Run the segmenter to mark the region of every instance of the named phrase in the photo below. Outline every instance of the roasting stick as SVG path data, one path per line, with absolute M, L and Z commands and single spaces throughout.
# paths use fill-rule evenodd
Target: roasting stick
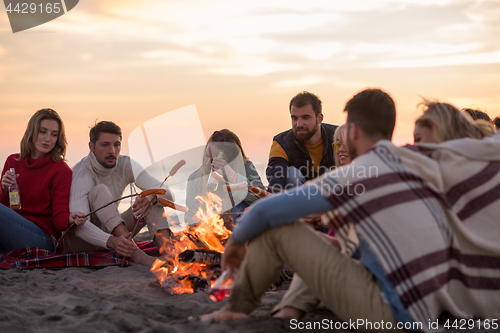
M 159 188 L 157 189 L 149 189 L 144 191 L 140 193 L 131 194 L 112 201 L 105 205 L 98 208 L 82 217 L 85 218 L 98 211 L 112 204 L 124 199 L 131 198 L 137 196 L 144 197 L 151 194 L 157 195 L 155 194 L 164 195 L 166 192 L 166 190 Z M 174 175 L 182 166 L 186 164 L 186 160 L 182 160 L 177 163 L 172 168 L 167 176 L 160 185 L 160 188 L 169 177 Z M 56 251 L 61 241 L 70 229 L 76 225 L 75 223 L 72 223 L 63 233 L 57 243 L 56 242 L 55 251 Z M 176 205 L 172 203 L 174 206 Z
M 183 159 L 181 160 L 173 166 L 169 173 L 163 181 L 160 186 L 161 187 L 170 176 L 174 176 L 179 169 L 186 164 L 186 161 Z
M 165 182 L 170 176 L 174 176 L 180 168 L 186 164 L 186 160 L 182 159 L 173 166 L 169 172 L 169 173 L 162 182 L 159 187 L 161 188 Z M 135 233 L 140 220 L 148 209 L 153 205 L 153 202 L 158 202 L 158 197 L 155 195 L 151 201 L 149 202 L 147 206 L 143 211 L 138 217 L 138 222 L 136 223 L 132 232 L 132 235 L 136 234 Z M 172 201 L 173 206 L 175 206 L 175 203 L 174 205 Z
M 153 199 L 149 202 L 147 206 L 143 211 L 138 217 L 131 235 L 131 240 L 133 241 L 134 236 L 133 236 L 137 230 L 137 228 L 140 223 L 140 221 L 147 210 L 152 206 L 154 201 L 158 202 L 159 201 L 157 196 L 155 195 Z M 162 182 L 159 187 L 161 188 L 165 182 L 170 176 L 174 176 L 180 168 L 186 164 L 186 160 L 182 159 L 173 166 L 169 172 L 169 173 Z M 121 265 L 123 268 L 123 263 L 124 261 L 122 260 Z M 175 207 L 175 203 L 171 202 L 174 207 Z M 163 159 L 162 162 L 163 164 Z M 163 199 L 166 200 L 168 199 Z
M 144 197 L 144 196 L 152 194 L 158 194 L 162 195 L 166 193 L 166 190 L 162 189 L 149 189 L 139 193 L 133 194 L 125 196 L 122 197 L 112 201 L 102 206 L 83 216 L 82 218 L 85 218 L 106 207 L 112 204 L 124 199 L 133 197 L 138 196 Z M 61 241 L 70 229 L 74 227 L 77 224 L 73 223 L 71 224 L 70 224 L 68 228 L 64 231 L 56 244 L 54 251 L 57 252 L 57 249 L 60 244 Z
M 224 168 L 221 169 L 222 173 L 222 179 L 218 179 L 219 178 L 215 176 L 221 176 L 214 170 L 213 169 L 214 178 L 215 178 L 218 180 L 223 180 L 225 184 L 231 203 L 232 207 L 234 207 L 234 201 L 231 190 L 230 185 L 227 179 L 227 175 Z M 210 145 L 208 145 L 209 154 L 210 158 L 210 162 L 213 163 L 213 159 L 214 159 Z

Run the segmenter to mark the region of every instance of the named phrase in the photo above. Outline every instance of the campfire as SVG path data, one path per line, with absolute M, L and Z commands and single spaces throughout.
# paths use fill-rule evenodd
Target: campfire
M 173 246 L 159 250 L 164 256 L 157 259 L 152 266 L 151 270 L 157 277 L 162 287 L 168 289 L 173 293 L 192 293 L 196 291 L 203 291 L 211 287 L 221 272 L 220 265 L 221 254 L 224 250 L 224 244 L 231 233 L 226 227 L 220 213 L 222 209 L 222 201 L 220 197 L 212 193 L 208 193 L 207 197 L 197 196 L 196 198 L 201 204 L 195 216 L 201 222 L 196 225 L 186 228 L 185 230 L 174 235 Z

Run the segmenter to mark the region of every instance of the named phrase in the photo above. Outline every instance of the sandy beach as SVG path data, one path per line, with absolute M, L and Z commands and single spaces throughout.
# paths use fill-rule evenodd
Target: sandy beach
M 103 268 L 91 268 L 73 267 L 58 269 L 39 268 L 35 269 L 0 269 L 0 332 L 73 332 L 87 333 L 92 332 L 202 332 L 290 332 L 290 321 L 270 318 L 270 310 L 279 302 L 289 285 L 284 283 L 275 291 L 268 292 L 263 299 L 262 305 L 251 314 L 250 318 L 222 323 L 211 323 L 189 320 L 189 316 L 197 316 L 217 310 L 226 304 L 227 300 L 217 303 L 211 301 L 206 293 L 200 292 L 189 294 L 171 294 L 166 288 L 162 288 L 156 276 L 145 266 L 133 264 L 125 267 L 111 266 Z M 305 317 L 305 321 L 338 320 L 331 312 L 324 308 Z M 136 236 L 136 241 L 147 240 L 147 231 Z
M 285 282 L 275 289 L 266 293 L 263 298 L 261 306 L 252 312 L 249 318 L 220 323 L 216 322 L 204 322 L 188 319 L 218 310 L 227 303 L 227 299 L 217 303 L 213 302 L 205 292 L 173 294 L 167 289 L 162 287 L 156 276 L 145 266 L 134 264 L 125 267 L 111 266 L 102 268 L 73 267 L 57 269 L 44 268 L 28 269 L 0 269 L 0 333 L 59 332 L 83 333 L 104 332 L 155 333 L 166 332 L 186 333 L 197 332 L 218 333 L 231 332 L 246 332 L 250 333 L 271 332 L 275 333 L 288 332 L 306 332 L 311 330 L 299 329 L 288 320 L 272 318 L 270 314 L 272 309 L 281 299 L 288 288 L 290 282 Z M 335 329 L 335 323 L 341 322 L 332 312 L 320 304 L 316 311 L 305 315 L 301 320 L 302 323 L 328 323 L 332 328 L 315 329 L 314 332 L 346 332 L 351 330 Z M 136 242 L 150 239 L 146 229 L 135 237 Z M 464 332 L 453 329 L 446 332 Z M 479 330 L 466 330 L 470 332 L 484 332 Z
M 144 266 L 132 265 L 127 267 L 108 267 L 100 269 L 88 268 L 40 269 L 25 270 L 13 269 L 0 270 L 0 332 L 145 332 L 285 332 L 290 330 L 290 321 L 270 318 L 269 312 L 282 296 L 284 290 L 269 293 L 265 295 L 262 306 L 253 312 L 250 318 L 223 323 L 208 323 L 188 320 L 188 316 L 198 316 L 218 309 L 225 304 L 226 300 L 219 303 L 212 302 L 206 293 L 171 295 L 161 287 L 156 277 Z M 321 320 L 325 318 L 335 320 L 335 316 L 325 309 L 307 316 L 305 320 Z

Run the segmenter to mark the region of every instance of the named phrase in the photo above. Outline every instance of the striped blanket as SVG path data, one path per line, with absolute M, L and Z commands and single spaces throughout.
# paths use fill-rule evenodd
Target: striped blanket
M 109 250 L 101 250 L 90 252 L 82 252 L 67 254 L 55 254 L 45 249 L 33 247 L 23 248 L 0 254 L 0 268 L 52 268 L 75 267 L 102 267 L 116 265 L 121 265 L 126 266 L 130 265 L 130 261 L 125 258 L 117 256 L 116 252 Z M 148 254 L 153 256 L 158 255 L 158 249 L 152 241 L 146 241 L 137 243 L 138 247 Z
M 362 239 L 371 248 L 413 320 L 424 323 L 436 320 L 444 312 L 456 318 L 500 318 L 500 224 L 490 214 L 490 209 L 499 211 L 495 216 L 500 216 L 500 203 L 482 197 L 484 193 L 496 193 L 495 201 L 499 199 L 498 191 L 500 175 L 491 171 L 492 165 L 498 166 L 496 161 L 482 162 L 483 167 L 465 165 L 467 159 L 462 161 L 463 165 L 457 165 L 453 160 L 461 159 L 452 152 L 442 152 L 437 145 L 430 147 L 397 147 L 388 141 L 380 141 L 367 153 L 357 158 L 348 166 L 339 168 L 314 182 L 323 195 L 334 204 L 342 218 L 330 218 L 347 253 L 353 254 Z M 437 159 L 432 159 L 414 150 L 424 150 Z M 483 175 L 487 170 L 489 179 L 483 179 Z M 500 154 L 500 141 L 496 149 Z M 475 205 L 481 200 L 482 207 Z

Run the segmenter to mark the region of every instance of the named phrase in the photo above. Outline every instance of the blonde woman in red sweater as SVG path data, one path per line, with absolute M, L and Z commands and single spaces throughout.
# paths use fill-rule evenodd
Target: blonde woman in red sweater
M 40 247 L 54 252 L 54 243 L 61 232 L 74 222 L 79 225 L 85 223 L 84 214 L 79 212 L 69 212 L 69 196 L 72 177 L 72 172 L 68 165 L 64 162 L 67 144 L 63 123 L 57 112 L 51 109 L 43 109 L 38 111 L 31 117 L 20 145 L 20 153 L 11 155 L 7 158 L 2 173 L 0 197 L 0 253 L 24 247 Z M 9 188 L 13 183 L 15 176 L 19 189 L 20 205 L 15 209 L 10 209 Z M 15 175 L 10 169 L 15 168 Z

